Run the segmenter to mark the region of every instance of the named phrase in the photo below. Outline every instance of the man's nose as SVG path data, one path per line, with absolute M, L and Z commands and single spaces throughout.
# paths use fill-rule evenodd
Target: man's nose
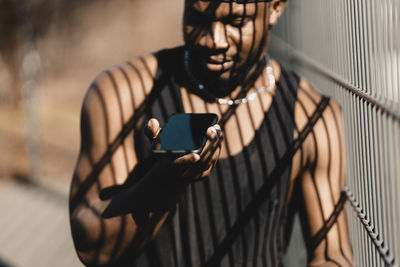
M 216 21 L 211 23 L 210 28 L 206 31 L 205 36 L 203 36 L 205 43 L 204 45 L 211 49 L 222 50 L 226 49 L 230 46 L 229 45 L 226 34 L 226 29 L 225 25 L 221 22 Z

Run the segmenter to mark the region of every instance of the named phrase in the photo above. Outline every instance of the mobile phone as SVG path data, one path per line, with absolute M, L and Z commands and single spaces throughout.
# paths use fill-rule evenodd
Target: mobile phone
M 153 145 L 153 149 L 152 150 L 155 155 L 162 156 L 178 157 L 188 153 L 201 153 L 207 140 L 206 132 L 207 128 L 216 124 L 218 120 L 218 115 L 211 113 L 177 113 L 170 116 L 167 122 L 162 129 L 156 141 Z

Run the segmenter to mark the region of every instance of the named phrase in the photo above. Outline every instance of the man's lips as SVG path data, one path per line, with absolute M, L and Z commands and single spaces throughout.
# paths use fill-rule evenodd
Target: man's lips
M 229 69 L 233 63 L 234 62 L 225 62 L 223 63 L 206 63 L 206 66 L 208 70 L 216 72 L 220 72 Z
M 238 60 L 238 55 L 230 55 L 223 53 L 215 53 L 214 51 L 210 51 L 201 49 L 195 49 L 191 52 L 192 58 L 195 62 L 197 61 L 198 66 L 210 72 L 221 73 L 226 71 L 232 69 L 234 65 Z
M 232 60 L 214 60 L 210 59 L 212 60 L 205 60 L 205 65 L 208 70 L 215 72 L 219 72 L 227 70 L 231 68 L 233 68 L 232 67 L 234 63 Z

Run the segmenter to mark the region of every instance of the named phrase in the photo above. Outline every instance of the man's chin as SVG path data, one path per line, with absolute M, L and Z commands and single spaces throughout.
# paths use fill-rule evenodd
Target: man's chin
M 239 78 L 229 74 L 227 76 L 221 75 L 216 78 L 212 79 L 208 79 L 206 83 L 205 82 L 206 90 L 208 91 L 214 95 L 218 97 L 224 97 L 230 94 L 239 84 L 240 79 Z
M 239 85 L 241 80 L 244 80 L 240 77 L 242 77 L 238 71 L 234 71 L 232 68 L 226 69 L 222 69 L 218 71 L 213 71 L 208 68 L 204 64 L 200 64 L 195 72 L 198 74 L 197 77 L 201 83 L 205 86 L 207 91 L 218 97 L 223 97 L 228 95 Z
M 214 71 L 211 71 L 207 68 L 203 68 L 201 72 L 204 80 L 207 81 L 219 82 L 222 81 L 223 83 L 227 83 L 231 80 L 235 80 L 235 76 L 236 77 L 239 75 L 233 71 L 232 68 L 226 69 L 222 69 Z

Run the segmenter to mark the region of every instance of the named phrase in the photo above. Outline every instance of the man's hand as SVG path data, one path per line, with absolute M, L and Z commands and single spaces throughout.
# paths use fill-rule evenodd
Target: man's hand
M 200 155 L 196 153 L 190 153 L 175 159 L 162 158 L 160 163 L 162 167 L 172 171 L 177 177 L 185 182 L 190 183 L 201 180 L 209 175 L 216 163 L 219 157 L 223 135 L 220 126 L 216 124 L 217 125 L 212 126 L 207 129 L 207 141 L 203 150 Z M 152 118 L 148 122 L 146 134 L 151 142 L 154 142 L 157 138 L 161 130 L 159 123 L 156 119 Z

